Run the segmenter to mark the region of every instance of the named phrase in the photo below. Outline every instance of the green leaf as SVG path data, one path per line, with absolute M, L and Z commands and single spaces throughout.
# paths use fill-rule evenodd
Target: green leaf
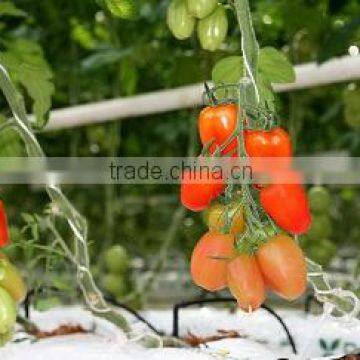
M 84 59 L 81 63 L 81 67 L 83 71 L 88 71 L 98 69 L 107 65 L 116 63 L 123 58 L 131 54 L 133 50 L 129 48 L 122 50 L 116 49 L 112 49 L 100 50 L 96 52 Z
M 271 83 L 289 83 L 294 82 L 296 77 L 293 66 L 289 61 L 284 54 L 274 48 L 270 47 L 265 47 L 260 50 L 259 61 L 259 70 L 266 79 Z
M 275 112 L 275 97 L 271 84 L 267 79 L 263 77 L 261 73 L 258 76 L 257 83 L 261 101 L 260 105 L 261 107 L 269 109 L 271 112 Z
M 6 16 L 23 17 L 27 16 L 27 13 L 22 10 L 18 9 L 13 3 L 6 1 L 0 3 L 0 16 Z
M 137 8 L 134 2 L 134 0 L 105 0 L 105 4 L 110 12 L 115 16 L 124 19 L 128 20 L 133 19 L 136 17 L 137 13 Z
M 213 82 L 217 85 L 224 84 L 234 84 L 238 83 L 241 78 L 242 78 L 244 74 L 244 70 L 243 59 L 241 56 L 230 56 L 225 58 L 224 58 L 217 62 L 214 67 L 212 71 L 212 78 Z
M 38 44 L 29 40 L 22 39 L 18 39 L 8 43 L 7 51 L 0 52 L 0 62 L 9 72 L 14 82 L 23 86 L 32 100 L 33 100 L 32 111 L 36 119 L 36 127 L 41 128 L 46 124 L 51 106 L 51 98 L 54 91 L 54 86 L 52 82 L 53 75 L 51 70 L 43 55 L 42 50 Z

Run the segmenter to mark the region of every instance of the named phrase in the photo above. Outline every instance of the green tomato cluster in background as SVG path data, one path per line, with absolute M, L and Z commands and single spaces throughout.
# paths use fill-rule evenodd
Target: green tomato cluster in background
M 228 30 L 228 22 L 225 7 L 217 2 L 216 0 L 172 0 L 168 8 L 167 15 L 167 23 L 170 30 L 175 37 L 180 40 L 188 39 L 193 33 L 197 25 L 197 34 L 202 48 L 209 51 L 215 51 L 219 49 L 226 38 Z
M 121 300 L 127 293 L 130 289 L 129 273 L 130 265 L 130 259 L 128 254 L 125 248 L 120 245 L 114 245 L 105 251 L 102 257 L 102 260 L 104 263 L 106 271 L 101 276 L 101 284 L 104 290 L 117 299 Z
M 333 232 L 333 225 L 330 216 L 330 208 L 332 204 L 332 198 L 328 189 L 322 186 L 315 186 L 310 189 L 308 193 L 312 215 L 312 224 L 310 229 L 306 235 L 301 237 L 301 243 L 309 257 L 313 260 L 324 266 L 328 265 L 336 253 L 336 246 L 331 239 Z

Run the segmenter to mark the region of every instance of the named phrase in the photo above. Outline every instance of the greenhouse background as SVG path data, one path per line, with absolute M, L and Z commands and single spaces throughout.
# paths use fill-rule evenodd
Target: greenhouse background
M 197 118 L 204 105 L 204 83 L 216 83 L 213 69 L 220 59 L 241 53 L 241 36 L 236 18 L 229 5 L 225 5 L 228 24 L 228 35 L 216 51 L 206 51 L 195 34 L 183 41 L 176 39 L 169 29 L 166 19 L 170 0 L 50 0 L 44 1 L 14 0 L 0 2 L 0 24 L 1 38 L 0 63 L 8 72 L 13 83 L 24 98 L 31 125 L 42 148 L 48 157 L 112 157 L 196 157 L 202 149 L 197 130 Z M 295 156 L 319 156 L 360 157 L 360 4 L 355 0 L 254 0 L 249 3 L 259 45 L 279 49 L 295 67 L 297 82 L 274 85 L 277 123 L 290 134 Z M 197 298 L 206 299 L 213 297 L 192 282 L 189 270 L 189 261 L 196 242 L 208 229 L 203 214 L 186 210 L 179 200 L 179 186 L 158 184 L 80 184 L 61 186 L 73 206 L 87 219 L 90 268 L 96 282 L 107 298 L 137 311 L 172 309 L 175 304 Z M 42 185 L 1 185 L 1 198 L 6 207 L 11 243 L 1 251 L 19 268 L 28 288 L 34 291 L 28 305 L 34 311 L 45 312 L 83 302 L 76 275 L 77 268 L 56 245 L 56 234 L 46 225 L 54 210 Z M 360 185 L 326 185 L 319 176 L 318 182 L 306 186 L 312 214 L 312 223 L 309 233 L 299 236 L 299 242 L 307 257 L 324 266 L 331 282 L 360 296 Z M 0 157 L 26 157 L 25 148 L 20 134 L 3 126 L 0 135 Z M 312 289 L 309 285 L 307 294 L 290 305 L 274 296 L 268 298 L 266 304 L 277 309 L 303 309 L 311 300 Z M 59 220 L 57 226 L 70 250 L 76 252 L 71 231 L 64 220 Z M 5 98 L 1 97 L 1 125 L 13 116 Z M 312 310 L 317 316 L 322 310 L 315 298 Z M 229 292 L 225 289 L 216 295 L 228 298 Z M 149 320 L 162 322 L 150 311 Z M 228 304 L 224 308 L 233 311 L 233 306 Z

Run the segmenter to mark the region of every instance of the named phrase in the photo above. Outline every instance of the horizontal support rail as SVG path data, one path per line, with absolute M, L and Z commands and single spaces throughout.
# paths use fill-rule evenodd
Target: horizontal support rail
M 202 103 L 203 84 L 194 84 L 173 89 L 157 91 L 124 98 L 120 98 L 54 110 L 51 112 L 49 122 L 45 129 L 47 131 L 63 129 L 100 123 L 114 120 L 149 115 L 200 106 Z M 277 92 L 285 92 L 342 82 L 350 81 L 360 79 L 360 56 L 345 56 L 330 60 L 322 64 L 312 63 L 303 64 L 295 66 L 296 76 L 296 82 L 289 84 L 275 84 L 274 87 Z

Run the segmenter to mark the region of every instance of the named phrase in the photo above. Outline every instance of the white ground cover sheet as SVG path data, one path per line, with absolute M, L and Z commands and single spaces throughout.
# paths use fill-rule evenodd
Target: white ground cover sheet
M 180 310 L 180 333 L 185 336 L 188 331 L 198 336 L 211 336 L 216 334 L 218 330 L 237 330 L 244 338 L 215 341 L 198 349 L 178 349 L 168 348 L 144 349 L 133 342 L 126 340 L 123 334 L 108 322 L 94 317 L 88 312 L 79 307 L 64 307 L 41 313 L 32 311 L 32 319 L 43 331 L 50 331 L 61 325 L 81 325 L 86 329 L 93 329 L 93 333 L 61 336 L 35 341 L 22 332 L 18 332 L 15 337 L 17 341 L 10 343 L 0 350 L 0 360 L 160 360 L 244 360 L 300 359 L 332 359 L 360 348 L 360 326 L 358 321 L 347 324 L 330 319 L 323 319 L 295 311 L 279 311 L 294 337 L 300 356 L 293 356 L 285 333 L 278 322 L 262 309 L 250 315 L 239 311 L 233 314 L 225 310 L 218 310 L 209 307 Z M 172 333 L 172 310 L 154 310 L 142 313 L 146 318 L 159 329 Z M 142 324 L 134 323 L 135 334 L 140 336 L 146 329 Z

